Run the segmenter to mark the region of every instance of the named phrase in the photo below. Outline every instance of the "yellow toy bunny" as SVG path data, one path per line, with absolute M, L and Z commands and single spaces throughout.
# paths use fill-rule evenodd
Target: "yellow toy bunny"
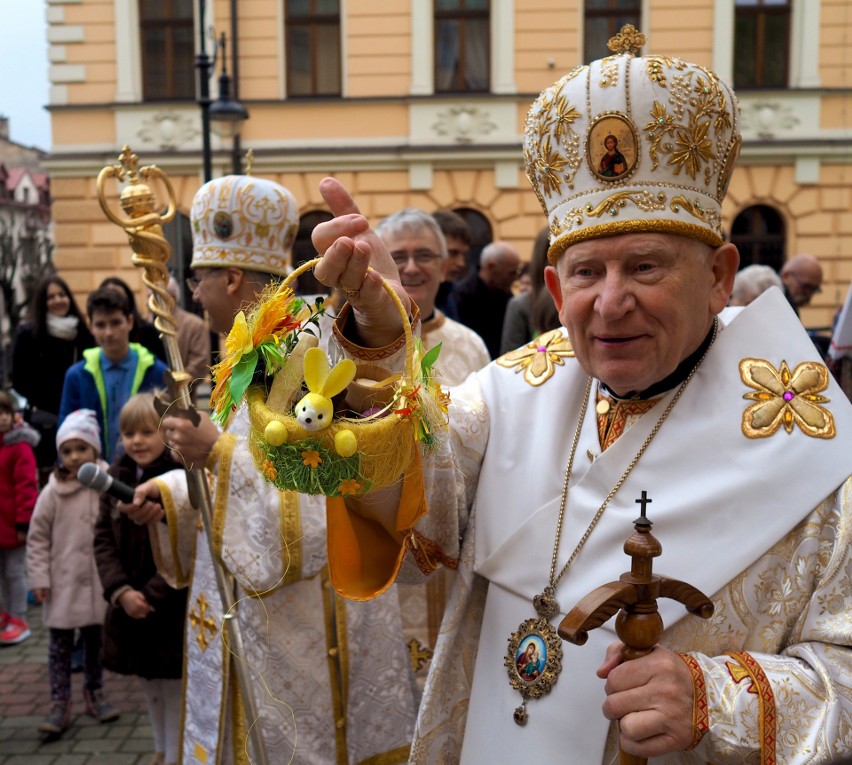
M 307 431 L 319 431 L 331 425 L 334 411 L 332 397 L 345 390 L 355 377 L 356 365 L 352 360 L 344 359 L 331 368 L 325 351 L 313 346 L 305 352 L 304 361 L 305 382 L 309 391 L 295 406 L 296 421 Z M 351 430 L 344 430 L 335 434 L 335 448 L 340 455 L 346 457 L 351 456 L 357 448 L 357 440 Z

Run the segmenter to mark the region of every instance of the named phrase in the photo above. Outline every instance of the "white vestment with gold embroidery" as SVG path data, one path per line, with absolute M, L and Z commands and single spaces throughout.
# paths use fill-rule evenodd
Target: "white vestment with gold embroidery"
M 236 443 L 233 450 L 220 448 L 213 490 L 216 540 L 222 561 L 236 581 L 237 611 L 246 656 L 234 659 L 247 665 L 256 696 L 269 764 L 292 762 L 322 765 L 382 764 L 405 762 L 413 731 L 417 701 L 396 598 L 382 598 L 365 602 L 345 602 L 330 588 L 326 574 L 326 511 L 324 498 L 280 493 L 262 479 L 247 449 L 248 420 L 244 406 L 219 444 Z M 227 649 L 222 640 L 223 614 L 205 534 L 187 501 L 183 471 L 162 475 L 171 538 L 161 527 L 153 539 L 159 567 L 176 580 L 175 550 L 183 571 L 191 574 L 186 646 L 182 763 L 246 763 L 247 722 L 233 714 L 237 681 L 234 672 L 222 672 Z
M 587 593 L 631 568 L 622 548 L 639 510 L 635 501 L 645 490 L 653 501 L 647 510 L 664 553 L 654 562 L 655 572 L 688 582 L 712 597 L 717 612 L 705 622 L 671 600 L 658 601 L 666 629 L 663 644 L 693 656 L 705 676 L 709 731 L 695 750 L 653 759 L 652 764 L 824 763 L 852 748 L 852 664 L 848 607 L 852 594 L 852 481 L 852 409 L 833 379 L 822 393 L 837 428 L 833 439 L 815 438 L 795 424 L 789 434 L 783 426 L 768 438 L 747 438 L 742 425 L 749 389 L 740 378 L 739 363 L 746 358 L 764 359 L 776 369 L 819 360 L 815 349 L 781 294 L 773 289 L 730 318 L 661 429 L 617 493 L 555 593 L 561 609 L 553 626 Z M 510 635 L 535 614 L 531 599 L 547 585 L 565 467 L 587 379 L 574 358 L 559 358 L 552 376 L 539 386 L 529 385 L 520 370 L 492 364 L 452 392 L 449 447 L 423 461 L 430 513 L 416 528 L 461 561 L 420 710 L 411 763 L 571 762 L 584 764 L 617 762 L 617 745 L 601 712 L 605 684 L 594 675 L 608 643 L 616 640 L 611 622 L 592 632 L 585 647 L 563 644 L 562 672 L 549 695 L 528 702 L 529 723 L 521 728 L 512 721 L 522 696 L 511 687 L 504 661 Z M 593 401 L 581 428 L 556 570 L 561 569 L 603 501 L 651 431 L 675 391 L 671 391 L 601 454 Z M 400 576 L 418 576 L 410 558 Z

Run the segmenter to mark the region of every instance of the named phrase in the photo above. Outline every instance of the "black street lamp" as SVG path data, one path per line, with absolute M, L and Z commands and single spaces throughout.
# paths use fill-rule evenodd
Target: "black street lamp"
M 205 0 L 199 0 L 199 14 L 200 40 L 199 51 L 195 60 L 195 66 L 198 71 L 198 103 L 201 109 L 201 126 L 204 182 L 212 180 L 211 126 L 211 122 L 216 122 L 219 127 L 219 134 L 233 138 L 238 132 L 239 127 L 249 116 L 247 110 L 231 96 L 231 79 L 227 72 L 226 53 L 226 37 L 223 31 L 219 42 L 214 45 L 214 55 L 211 59 L 206 50 Z M 221 48 L 222 69 L 219 79 L 219 94 L 215 102 L 211 102 L 209 82 L 215 59 Z

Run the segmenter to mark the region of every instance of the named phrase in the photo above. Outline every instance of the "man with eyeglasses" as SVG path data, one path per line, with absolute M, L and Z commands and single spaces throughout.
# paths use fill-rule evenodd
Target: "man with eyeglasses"
M 402 285 L 411 299 L 419 306 L 421 318 L 421 337 L 424 349 L 443 343 L 438 364 L 444 385 L 459 385 L 471 373 L 487 365 L 490 360 L 489 352 L 482 338 L 466 326 L 447 317 L 436 305 L 436 299 L 447 259 L 447 245 L 438 223 L 431 215 L 418 209 L 408 208 L 393 214 L 382 221 L 376 230 L 388 248 L 398 269 Z
M 479 268 L 458 285 L 452 297 L 458 313 L 459 320 L 482 337 L 493 360 L 499 355 L 503 323 L 507 305 L 512 296 L 512 285 L 519 275 L 521 264 L 521 258 L 517 250 L 509 242 L 496 241 L 486 245 L 481 254 Z
M 438 221 L 431 214 L 409 207 L 382 219 L 375 231 L 385 244 L 398 270 L 401 283 L 407 294 L 419 307 L 421 318 L 421 340 L 424 351 L 441 344 L 440 354 L 436 365 L 442 385 L 454 386 L 460 384 L 472 373 L 486 366 L 491 359 L 483 339 L 469 328 L 447 316 L 436 306 L 436 299 L 448 259 L 447 244 Z M 404 614 L 405 642 L 409 649 L 416 680 L 421 691 L 425 682 L 438 636 L 447 597 L 451 589 L 453 572 L 443 567 L 433 575 L 425 585 L 397 584 L 395 588 Z
M 800 308 L 809 304 L 814 294 L 820 293 L 823 276 L 822 268 L 817 258 L 809 254 L 799 254 L 788 260 L 782 268 L 780 273 L 784 286 L 785 295 L 797 314 Z

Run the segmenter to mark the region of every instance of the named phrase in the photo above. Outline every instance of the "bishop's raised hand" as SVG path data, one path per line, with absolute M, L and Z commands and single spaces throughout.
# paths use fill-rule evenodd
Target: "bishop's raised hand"
M 365 346 L 380 347 L 389 344 L 402 333 L 399 311 L 381 283 L 381 277 L 388 281 L 410 314 L 410 300 L 400 283 L 397 268 L 382 240 L 372 229 L 347 189 L 335 178 L 325 178 L 320 182 L 319 191 L 335 217 L 331 220 L 320 224 L 315 228 L 312 237 L 314 246 L 323 259 L 314 268 L 315 277 L 326 286 L 341 290 L 353 309 L 359 341 Z

